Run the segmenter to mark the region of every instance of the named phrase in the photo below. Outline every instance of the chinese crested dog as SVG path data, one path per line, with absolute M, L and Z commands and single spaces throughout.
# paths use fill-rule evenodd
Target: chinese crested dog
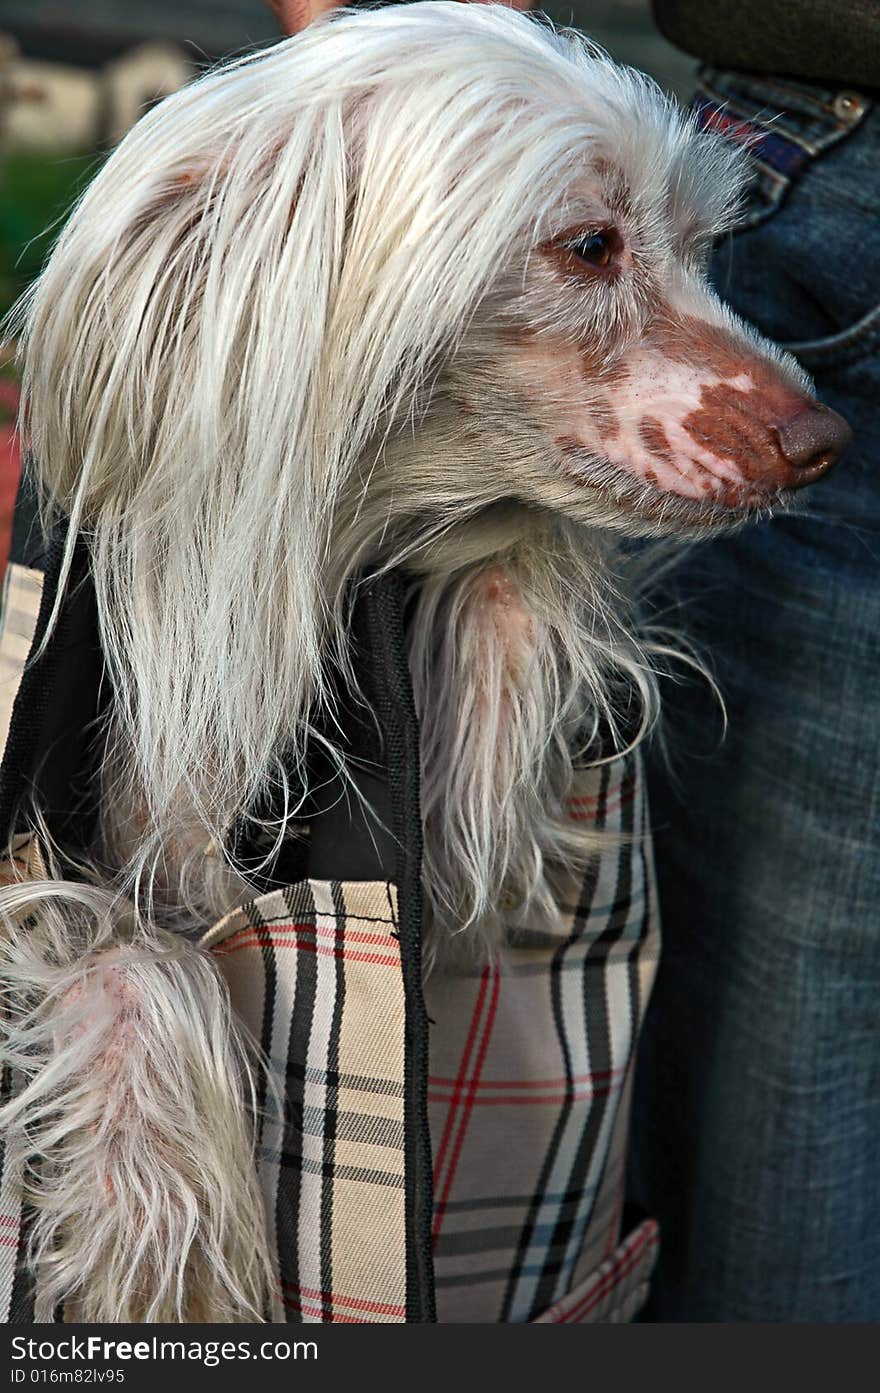
M 718 303 L 703 275 L 711 244 L 735 207 L 742 158 L 673 107 L 647 78 L 616 65 L 581 39 L 502 8 L 431 2 L 366 14 L 344 13 L 291 40 L 207 74 L 149 112 L 115 150 L 79 203 L 17 322 L 25 347 L 26 428 L 42 495 L 89 547 L 110 686 L 99 840 L 82 879 L 23 880 L 4 889 L 6 1057 L 26 1081 L 4 1113 L 6 1144 L 28 1173 L 36 1215 L 30 1240 L 46 1319 L 62 1299 L 84 1320 L 260 1320 L 270 1279 L 254 1160 L 247 1057 L 210 958 L 191 945 L 195 933 L 250 893 L 228 846 L 233 821 L 273 789 L 283 836 L 307 737 L 332 705 L 333 674 L 358 689 L 347 646 L 351 594 L 365 568 L 401 567 L 412 580 L 410 663 L 422 738 L 425 897 L 436 956 L 454 939 L 486 955 L 500 950 L 499 898 L 531 922 L 553 912 L 553 876 L 594 847 L 596 835 L 564 814 L 574 761 L 588 759 L 601 729 L 623 743 L 622 709 L 639 697 L 638 739 L 654 721 L 656 653 L 639 636 L 627 589 L 624 537 L 698 537 L 765 512 L 826 470 L 846 442 L 843 422 L 816 403 L 801 370 Z

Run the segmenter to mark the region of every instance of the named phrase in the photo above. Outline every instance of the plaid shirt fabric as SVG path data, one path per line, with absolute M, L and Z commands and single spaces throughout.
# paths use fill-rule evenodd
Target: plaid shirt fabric
M 649 1220 L 617 1250 L 628 1118 L 628 1098 L 639 1026 L 655 972 L 659 942 L 645 798 L 639 760 L 630 758 L 579 773 L 570 814 L 615 834 L 616 846 L 589 860 L 580 879 L 571 883 L 553 933 L 521 933 L 500 969 L 429 978 L 425 994 L 432 1023 L 429 1087 L 435 1180 L 434 1254 L 438 1317 L 442 1321 L 506 1321 L 627 1319 L 640 1300 L 656 1253 L 656 1227 Z
M 579 774 L 570 814 L 616 834 L 567 889 L 553 933 L 521 932 L 501 969 L 431 975 L 426 985 L 430 1056 L 427 1087 L 434 1170 L 433 1266 L 439 1320 L 573 1323 L 629 1320 L 644 1299 L 657 1248 L 657 1227 L 648 1219 L 621 1240 L 619 1231 L 629 1099 L 635 1048 L 656 962 L 658 937 L 641 762 L 634 756 Z M 225 918 L 202 938 L 228 984 L 232 1005 L 259 1044 L 267 1065 L 261 1084 L 261 1125 L 257 1160 L 267 1211 L 277 1285 L 270 1320 L 296 1322 L 401 1322 L 407 1319 L 410 1248 L 405 1199 L 411 1157 L 404 1114 L 409 1054 L 396 887 L 390 882 L 304 881 L 260 896 Z M 19 1183 L 0 1162 L 0 1321 L 32 1321 L 34 1292 L 26 1261 L 27 1210 Z M 7 662 L 7 630 L 23 653 L 36 618 L 40 584 L 10 568 L 0 664 Z M 6 667 L 2 700 L 11 707 L 18 677 Z M 17 1081 L 4 1070 L 3 1096 L 13 1092 Z

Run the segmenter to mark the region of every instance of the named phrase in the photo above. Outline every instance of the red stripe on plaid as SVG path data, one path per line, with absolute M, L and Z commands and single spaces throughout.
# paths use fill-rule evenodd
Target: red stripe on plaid
M 471 1052 L 475 1038 L 479 1016 L 485 998 L 488 979 L 488 969 L 484 969 L 482 976 L 475 1007 L 466 1039 L 458 1074 L 452 1084 L 457 1096 L 463 1086 L 463 1078 L 469 1066 Z M 447 1149 L 451 1136 L 453 1124 L 453 1113 L 451 1108 L 447 1115 L 441 1140 L 434 1159 L 434 1184 L 436 1192 Z
M 276 942 L 276 936 L 305 933 L 324 936 L 335 940 L 337 933 L 336 926 L 319 925 L 308 922 L 295 922 L 291 921 L 266 925 L 248 925 L 232 934 L 225 942 L 232 943 L 259 938 L 259 943 Z M 388 947 L 390 933 L 367 933 L 345 928 L 344 933 L 345 940 L 360 943 Z
M 435 1210 L 431 1237 L 435 1242 L 440 1232 L 476 1094 L 476 1088 L 485 1059 L 496 1015 L 500 989 L 500 974 L 497 967 L 487 966 L 484 970 L 459 1074 L 459 1080 L 451 1100 L 435 1169 Z M 457 1113 L 457 1129 L 446 1177 L 441 1190 L 439 1179 L 446 1150 L 455 1130 Z M 482 1020 L 482 1037 L 478 1045 L 473 1078 L 465 1084 L 471 1056 Z M 485 1015 L 483 1009 L 488 995 L 489 1000 Z
M 354 951 L 347 946 L 347 939 L 387 946 L 387 936 L 360 935 L 346 933 L 343 944 L 325 945 L 317 941 L 317 932 L 313 925 L 286 925 L 281 933 L 274 929 L 248 929 L 239 931 L 214 947 L 212 951 L 219 956 L 227 956 L 243 950 L 255 949 L 268 944 L 276 949 L 289 948 L 343 960 L 400 968 L 400 956 Z
M 569 806 L 595 806 L 603 801 L 603 794 L 570 796 L 565 801 Z M 625 792 L 630 793 L 634 791 L 636 783 L 635 778 L 630 774 L 621 780 L 619 787 L 614 792 L 615 796 Z M 610 793 L 606 792 L 606 801 Z
M 318 1322 L 325 1323 L 371 1323 L 356 1317 L 336 1312 L 329 1308 L 315 1305 L 309 1305 L 285 1296 L 283 1299 L 285 1308 L 297 1311 L 304 1315 L 315 1317 Z
M 293 1282 L 283 1281 L 282 1286 L 286 1292 L 291 1292 L 304 1299 L 328 1303 L 335 1306 L 342 1306 L 375 1314 L 383 1314 L 396 1316 L 405 1319 L 406 1315 L 406 1306 L 373 1301 L 363 1298 L 351 1297 L 341 1294 L 301 1286 Z
M 573 798 L 566 800 L 569 808 L 569 820 L 594 821 L 599 811 L 599 799 L 586 798 Z M 632 802 L 635 796 L 635 784 L 631 783 L 629 787 L 622 786 L 619 795 L 610 798 L 600 805 L 603 816 L 619 811 Z M 584 811 L 576 811 L 572 810 L 582 807 Z
M 624 1249 L 617 1261 L 595 1286 L 591 1287 L 571 1308 L 562 1312 L 556 1317 L 551 1317 L 552 1323 L 577 1323 L 584 1320 L 609 1294 L 616 1286 L 629 1276 L 647 1251 L 658 1244 L 659 1230 L 655 1222 L 647 1221 L 632 1246 Z

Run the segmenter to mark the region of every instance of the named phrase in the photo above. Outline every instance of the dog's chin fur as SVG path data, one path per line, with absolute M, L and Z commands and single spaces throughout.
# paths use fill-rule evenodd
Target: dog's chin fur
M 647 333 L 680 335 L 685 313 L 795 384 L 796 369 L 739 327 L 706 290 L 699 260 L 736 200 L 736 158 L 674 111 L 647 79 L 617 67 L 581 40 L 497 7 L 436 3 L 346 15 L 198 81 L 150 111 L 110 158 L 78 206 L 15 323 L 25 347 L 26 428 L 48 509 L 69 517 L 68 565 L 77 536 L 87 539 L 112 696 L 94 863 L 80 881 L 40 878 L 1 890 L 6 1058 L 26 1080 L 2 1114 L 8 1153 L 38 1211 L 30 1245 L 44 1320 L 60 1302 L 85 1320 L 257 1320 L 266 1307 L 270 1269 L 253 1161 L 247 1054 L 210 961 L 193 944 L 198 931 L 250 892 L 226 850 L 235 818 L 269 800 L 282 838 L 315 727 L 327 729 L 334 675 L 351 672 L 348 621 L 352 589 L 364 565 L 405 567 L 413 583 L 410 663 L 421 724 L 425 885 L 436 959 L 459 946 L 480 957 L 501 952 L 503 925 L 553 918 L 555 883 L 596 844 L 563 813 L 575 768 L 641 738 L 656 718 L 659 645 L 639 638 L 615 536 L 702 533 L 737 513 L 621 482 L 597 450 L 574 480 L 553 445 L 559 417 L 581 417 Z M 630 216 L 642 258 L 632 284 L 559 271 L 545 241 L 572 222 Z
M 727 533 L 789 511 L 791 507 L 791 495 L 782 490 L 745 493 L 740 504 L 721 507 L 710 502 L 694 502 L 683 499 L 671 499 L 667 495 L 624 487 L 616 494 L 604 494 L 608 530 L 626 538 L 666 539 L 682 542 L 708 539 L 720 533 Z

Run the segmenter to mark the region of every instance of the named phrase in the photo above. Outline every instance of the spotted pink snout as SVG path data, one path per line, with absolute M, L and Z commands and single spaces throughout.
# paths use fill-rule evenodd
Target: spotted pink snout
M 754 360 L 741 366 L 736 378 L 713 382 L 707 365 L 709 380 L 701 385 L 698 404 L 676 424 L 669 421 L 664 434 L 667 445 L 666 461 L 681 471 L 678 487 L 674 482 L 670 491 L 690 494 L 699 483 L 701 494 L 723 507 L 733 507 L 815 482 L 837 462 L 851 440 L 851 429 L 840 415 L 785 382 L 775 365 Z M 641 431 L 642 443 L 657 450 L 658 421 L 649 432 Z M 670 448 L 674 442 L 678 447 L 674 455 Z
M 810 484 L 827 472 L 843 453 L 852 438 L 848 424 L 835 412 L 815 400 L 788 365 L 764 354 L 743 333 L 694 317 L 668 314 L 610 379 L 606 373 L 601 411 L 565 436 L 567 458 L 577 458 L 569 445 L 589 446 L 621 471 L 646 483 L 655 492 L 708 503 L 729 511 L 761 504 L 783 492 Z

